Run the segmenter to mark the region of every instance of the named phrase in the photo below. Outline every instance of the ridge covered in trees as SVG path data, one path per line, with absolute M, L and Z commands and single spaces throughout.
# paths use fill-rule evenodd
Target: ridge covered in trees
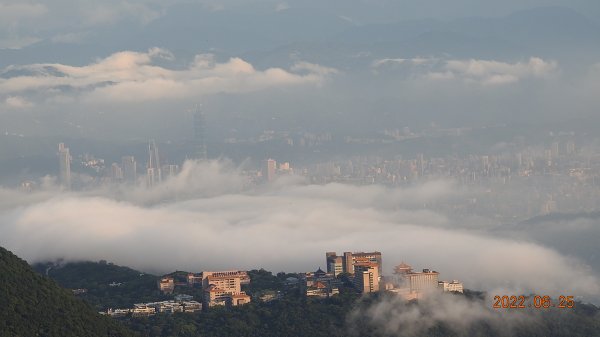
M 129 336 L 132 331 L 139 336 L 154 337 L 287 336 L 309 336 L 313 337 L 338 336 L 365 336 L 382 337 L 403 336 L 402 330 L 390 332 L 383 329 L 367 317 L 356 315 L 356 311 L 363 312 L 394 295 L 380 294 L 361 296 L 348 287 L 342 288 L 340 294 L 327 299 L 316 299 L 304 297 L 298 290 L 285 284 L 286 279 L 295 275 L 282 273 L 275 275 L 263 269 L 248 271 L 253 283 L 245 290 L 258 296 L 268 290 L 281 291 L 282 297 L 268 302 L 262 302 L 256 298 L 248 305 L 232 308 L 219 307 L 197 313 L 158 314 L 150 317 L 129 317 L 113 319 L 96 315 L 91 308 L 72 296 L 69 291 L 57 288 L 53 281 L 40 275 L 35 275 L 25 263 L 6 251 L 2 251 L 0 269 L 5 278 L 8 273 L 27 276 L 12 279 L 9 284 L 2 278 L 2 284 L 6 289 L 2 296 L 6 295 L 9 288 L 14 288 L 11 293 L 12 301 L 8 306 L 0 309 L 0 317 L 10 317 L 5 323 L 0 320 L 0 336 Z M 105 307 L 113 303 L 126 303 L 139 302 L 145 298 L 169 297 L 156 292 L 157 276 L 145 274 L 126 267 L 120 267 L 103 261 L 70 263 L 61 265 L 36 265 L 36 270 L 53 278 L 62 286 L 70 288 L 87 288 L 88 292 L 78 296 L 98 307 Z M 458 332 L 449 322 L 436 322 L 421 332 L 407 331 L 411 337 L 437 336 L 536 337 L 589 337 L 600 336 L 600 307 L 578 303 L 574 310 L 554 310 L 538 311 L 539 319 L 532 324 L 522 324 L 508 329 L 481 318 Z M 44 305 L 44 311 L 30 311 L 22 318 L 24 305 L 16 309 L 14 301 Z M 484 301 L 482 293 L 468 291 L 464 294 L 455 294 L 471 301 Z M 415 309 L 420 303 L 415 302 L 395 309 L 397 314 Z M 189 292 L 197 297 L 200 290 L 182 287 L 177 292 Z M 57 293 L 54 297 L 34 295 L 40 293 Z M 67 304 L 71 311 L 66 311 L 61 303 Z M 109 283 L 123 283 L 112 288 Z M 5 298 L 0 297 L 0 301 L 5 304 Z M 69 321 L 63 322 L 64 317 L 69 317 Z M 49 303 L 55 303 L 49 306 L 42 303 Z
M 6 249 L 0 247 L 0 337 L 20 337 L 39 336 L 58 337 L 103 336 L 118 337 L 135 336 L 132 332 L 119 322 L 100 315 L 89 305 L 76 297 L 69 291 L 60 287 L 53 281 L 36 273 L 28 264 Z

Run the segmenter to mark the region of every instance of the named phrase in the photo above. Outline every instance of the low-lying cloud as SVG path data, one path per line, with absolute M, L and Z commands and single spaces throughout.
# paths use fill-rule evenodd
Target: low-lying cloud
M 513 310 L 499 309 L 492 309 L 493 299 L 475 297 L 471 298 L 450 294 L 432 293 L 419 300 L 419 304 L 408 303 L 399 296 L 386 296 L 373 303 L 359 303 L 349 315 L 347 319 L 351 336 L 359 336 L 364 331 L 368 331 L 369 335 L 406 337 L 427 335 L 433 331 L 440 332 L 439 328 L 454 336 L 473 336 L 473 330 L 480 331 L 483 326 L 489 334 L 504 336 L 514 336 L 517 330 L 529 327 L 535 327 L 535 323 L 541 323 L 541 314 L 532 309 Z
M 536 57 L 531 57 L 528 61 L 511 63 L 492 60 L 469 59 L 465 60 L 459 59 L 419 58 L 406 59 L 402 58 L 392 58 L 376 60 L 371 67 L 377 72 L 382 68 L 400 68 L 407 69 L 412 77 L 435 81 L 459 80 L 468 83 L 474 83 L 484 85 L 503 85 L 515 83 L 527 79 L 547 79 L 557 74 L 559 69 L 557 61 L 549 61 Z
M 181 175 L 143 193 L 138 188 L 53 194 L 44 190 L 31 194 L 9 190 L 1 190 L 4 202 L 0 208 L 0 244 L 31 262 L 64 258 L 68 260 L 107 260 L 148 271 L 167 272 L 175 270 L 240 269 L 264 268 L 276 271 L 310 271 L 324 266 L 324 251 L 363 251 L 378 250 L 383 253 L 384 269 L 388 275 L 395 264 L 405 261 L 417 268 L 432 268 L 442 273 L 442 279 L 462 279 L 468 288 L 520 293 L 569 294 L 592 297 L 600 292 L 597 274 L 579 260 L 564 256 L 552 249 L 529 241 L 499 238 L 484 232 L 473 232 L 456 225 L 446 215 L 424 208 L 423 200 L 434 201 L 453 197 L 458 193 L 451 182 L 437 181 L 407 189 L 392 189 L 379 186 L 356 186 L 333 184 L 314 186 L 295 179 L 281 181 L 273 186 L 247 188 L 243 177 L 236 168 L 216 162 L 204 163 L 187 162 Z

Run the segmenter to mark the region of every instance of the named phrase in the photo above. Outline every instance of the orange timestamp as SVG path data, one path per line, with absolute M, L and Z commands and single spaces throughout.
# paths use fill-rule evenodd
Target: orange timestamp
M 571 309 L 575 307 L 575 302 L 572 296 L 559 296 L 558 299 L 554 299 L 549 296 L 545 295 L 523 296 L 525 295 L 511 296 L 506 295 L 502 296 L 494 296 L 493 305 L 491 306 L 495 309 L 524 309 L 528 308 L 543 309 L 555 308 L 566 309 Z

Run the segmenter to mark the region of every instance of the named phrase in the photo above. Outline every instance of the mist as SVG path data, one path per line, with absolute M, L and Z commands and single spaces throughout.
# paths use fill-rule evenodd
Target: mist
M 4 189 L 0 217 L 0 244 L 32 263 L 63 259 L 67 261 L 104 260 L 150 272 L 165 273 L 177 270 L 252 269 L 259 268 L 288 272 L 311 271 L 324 266 L 324 252 L 329 251 L 382 251 L 385 273 L 390 274 L 394 266 L 405 260 L 416 268 L 429 268 L 439 271 L 443 279 L 461 279 L 467 288 L 494 291 L 511 291 L 515 293 L 572 294 L 592 299 L 600 292 L 598 273 L 580 259 L 562 254 L 551 246 L 525 238 L 504 237 L 479 229 L 469 229 L 441 212 L 418 206 L 460 196 L 452 181 L 432 181 L 409 188 L 391 188 L 380 186 L 354 186 L 337 184 L 311 185 L 299 179 L 281 179 L 268 186 L 246 188 L 237 168 L 230 163 L 214 162 L 206 163 L 186 162 L 181 173 L 151 189 L 133 188 L 129 190 L 91 190 L 80 192 L 67 192 L 51 186 L 29 195 L 13 190 Z

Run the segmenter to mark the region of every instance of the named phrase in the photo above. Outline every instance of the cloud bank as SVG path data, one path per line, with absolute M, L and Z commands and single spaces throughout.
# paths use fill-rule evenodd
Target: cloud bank
M 75 193 L 54 193 L 42 191 L 31 195 L 9 190 L 0 191 L 5 201 L 0 208 L 0 244 L 31 262 L 64 258 L 68 260 L 95 260 L 104 259 L 148 271 L 165 272 L 176 270 L 240 269 L 265 268 L 276 271 L 310 271 L 324 266 L 324 251 L 383 251 L 384 271 L 389 274 L 395 264 L 405 260 L 417 268 L 431 268 L 441 272 L 443 278 L 463 280 L 468 288 L 519 293 L 570 294 L 577 296 L 594 296 L 600 292 L 597 275 L 578 260 L 564 256 L 554 250 L 532 242 L 497 237 L 483 232 L 472 232 L 455 225 L 447 216 L 421 207 L 424 200 L 431 202 L 455 196 L 457 192 L 451 182 L 438 181 L 407 189 L 391 189 L 379 186 L 309 185 L 297 180 L 282 181 L 274 185 L 248 189 L 238 170 L 215 162 L 204 164 L 187 162 L 181 175 L 143 193 L 135 189 L 131 191 L 91 191 Z
M 448 294 L 441 294 L 433 293 L 419 300 L 418 305 L 406 303 L 402 298 L 395 296 L 386 296 L 373 303 L 359 303 L 347 318 L 350 334 L 357 337 L 363 331 L 368 330 L 370 334 L 381 336 L 400 336 L 405 337 L 426 335 L 437 328 L 442 327 L 457 336 L 468 336 L 472 335 L 471 329 L 486 325 L 486 330 L 502 336 L 513 336 L 516 329 L 531 325 L 532 323 L 539 322 L 540 317 L 539 313 L 532 310 L 495 310 L 491 308 L 492 299 L 470 298 Z
M 174 100 L 218 93 L 239 93 L 259 91 L 267 88 L 298 85 L 320 85 L 330 76 L 336 73 L 334 69 L 304 62 L 297 63 L 289 70 L 274 68 L 259 70 L 249 63 L 240 58 L 232 58 L 224 62 L 218 62 L 212 54 L 197 55 L 192 63 L 183 69 L 171 69 L 157 64 L 174 60 L 175 56 L 167 50 L 154 48 L 144 52 L 125 51 L 116 53 L 85 66 L 73 66 L 61 64 L 37 64 L 7 67 L 0 74 L 0 95 L 18 95 L 30 93 L 42 98 L 60 100 L 71 97 L 86 103 L 100 103 L 104 102 L 119 103 L 130 103 L 163 100 Z
M 380 59 L 373 62 L 372 67 L 376 72 L 386 69 L 404 69 L 409 72 L 411 77 L 435 81 L 459 80 L 468 83 L 474 83 L 488 86 L 512 84 L 526 79 L 547 79 L 557 74 L 559 69 L 557 61 L 549 61 L 536 57 L 531 57 L 528 61 L 511 63 L 492 60 L 469 59 L 465 60 L 459 59 L 419 58 L 406 59 L 402 58 L 394 58 Z

